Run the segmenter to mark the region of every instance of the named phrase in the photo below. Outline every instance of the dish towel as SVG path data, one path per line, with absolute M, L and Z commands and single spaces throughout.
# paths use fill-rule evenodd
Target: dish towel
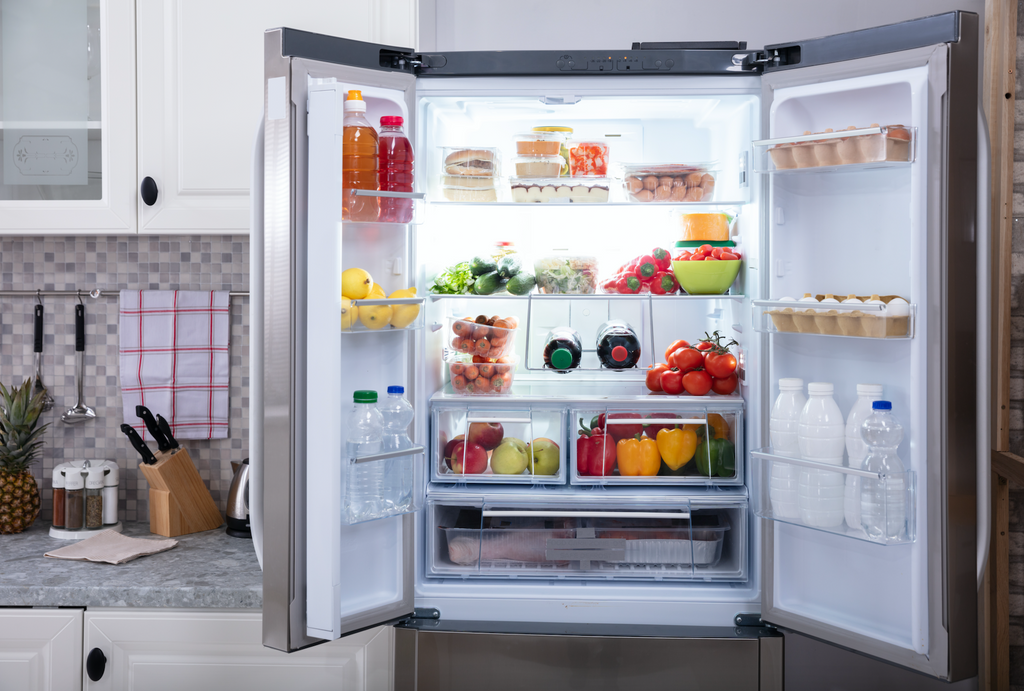
M 120 373 L 124 420 L 147 439 L 148 430 L 135 413 L 136 405 L 144 405 L 167 420 L 176 439 L 219 439 L 228 437 L 230 359 L 229 354 L 230 310 L 228 291 L 135 291 L 122 290 L 120 294 Z
M 105 530 L 91 537 L 70 545 L 45 553 L 44 557 L 63 559 L 120 564 L 145 556 L 169 550 L 177 545 L 179 541 L 172 539 L 144 539 L 129 537 L 112 530 Z

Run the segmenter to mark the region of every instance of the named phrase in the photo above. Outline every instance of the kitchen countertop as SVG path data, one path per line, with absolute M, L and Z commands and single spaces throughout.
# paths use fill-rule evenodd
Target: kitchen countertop
M 251 540 L 228 537 L 224 528 L 177 537 L 178 545 L 167 551 L 118 565 L 46 558 L 43 553 L 74 543 L 48 537 L 48 523 L 37 520 L 31 528 L 19 535 L 0 535 L 0 606 L 40 606 L 172 608 L 239 608 L 262 609 L 262 575 Z M 123 533 L 131 537 L 160 538 L 150 532 L 148 523 L 125 523 Z

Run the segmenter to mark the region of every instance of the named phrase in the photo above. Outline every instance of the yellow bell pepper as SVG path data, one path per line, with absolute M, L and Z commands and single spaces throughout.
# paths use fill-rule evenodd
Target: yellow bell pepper
M 695 431 L 684 429 L 662 429 L 658 431 L 656 443 L 662 459 L 670 470 L 675 471 L 686 465 L 694 456 L 697 445 L 697 435 Z
M 708 414 L 707 421 L 712 433 L 713 438 L 718 439 L 730 439 L 730 426 L 723 416 L 715 413 Z M 703 435 L 702 431 L 705 425 L 697 424 L 686 424 L 684 429 L 693 431 Z
M 617 461 L 620 474 L 624 476 L 654 476 L 658 474 L 661 464 L 661 457 L 656 441 L 645 436 L 641 439 L 634 438 L 620 439 L 617 444 Z

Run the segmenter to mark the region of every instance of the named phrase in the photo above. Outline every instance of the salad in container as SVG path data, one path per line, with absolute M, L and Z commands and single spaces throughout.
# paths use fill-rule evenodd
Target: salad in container
M 543 294 L 595 294 L 597 286 L 598 266 L 596 257 L 589 256 L 557 254 L 542 257 L 536 260 L 534 265 L 537 289 Z

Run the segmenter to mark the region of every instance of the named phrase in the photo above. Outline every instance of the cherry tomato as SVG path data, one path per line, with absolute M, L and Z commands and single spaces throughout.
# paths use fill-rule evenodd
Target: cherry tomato
M 705 256 L 702 254 L 695 254 L 690 257 L 690 261 L 701 261 L 705 260 Z
M 707 256 L 705 259 L 705 260 L 710 261 L 717 261 L 720 259 L 719 258 L 712 256 Z
M 705 395 L 711 390 L 712 382 L 712 378 L 706 371 L 700 370 L 694 370 L 684 374 L 682 380 L 682 384 L 685 391 L 690 394 L 696 396 L 701 396 Z
M 725 261 L 726 260 L 737 260 L 741 257 L 737 254 L 729 252 L 722 252 L 718 259 Z
M 734 373 L 738 362 L 732 353 L 727 353 L 709 352 L 705 359 L 705 368 L 711 376 L 717 379 L 725 379 Z
M 734 373 L 728 377 L 720 379 L 715 377 L 712 382 L 712 391 L 721 395 L 728 395 L 732 393 L 736 390 L 738 383 L 738 376 Z
M 714 347 L 714 343 L 707 341 L 699 341 L 694 347 L 699 350 L 704 351 L 709 350 Z
M 683 373 L 677 369 L 673 368 L 662 373 L 660 381 L 661 388 L 665 393 L 673 395 L 678 395 L 682 393 L 684 389 L 683 384 Z
M 692 256 L 691 252 L 687 250 L 683 250 L 677 254 L 674 258 L 677 261 L 687 261 Z
M 659 363 L 650 367 L 646 375 L 645 383 L 648 389 L 653 392 L 658 392 L 662 391 L 660 380 L 663 373 L 669 370 L 668 364 L 663 363 Z
M 692 348 L 687 347 L 685 348 L 680 348 L 669 355 L 668 364 L 684 373 L 703 366 L 703 355 L 698 351 Z
M 698 250 L 703 253 L 707 255 L 711 254 L 713 247 L 709 244 L 704 244 L 699 247 Z
M 666 349 L 665 354 L 666 362 L 670 358 L 671 354 L 676 350 L 680 348 L 687 348 L 691 346 L 688 341 L 681 339 L 675 341 Z
M 711 254 L 715 259 L 721 259 L 721 256 L 724 250 L 720 247 L 716 247 L 712 249 Z

